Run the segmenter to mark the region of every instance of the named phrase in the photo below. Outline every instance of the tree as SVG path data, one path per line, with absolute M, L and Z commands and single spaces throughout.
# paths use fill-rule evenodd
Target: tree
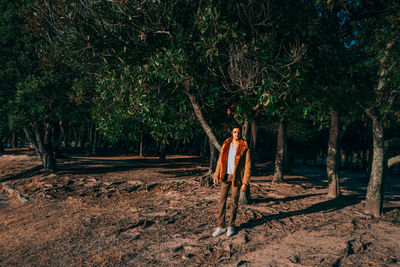
M 64 135 L 63 118 L 72 113 L 71 106 L 65 94 L 66 89 L 68 89 L 68 85 L 63 74 L 51 73 L 45 73 L 41 76 L 30 75 L 22 82 L 18 83 L 17 88 L 16 97 L 12 102 L 10 116 L 11 124 L 15 127 L 22 127 L 28 139 L 34 146 L 42 160 L 45 172 L 53 174 L 56 170 L 56 163 L 54 155 L 54 151 L 63 139 Z
M 0 153 L 2 152 L 4 143 L 12 131 L 16 130 L 10 128 L 8 117 L 9 109 L 9 102 L 15 97 L 16 85 L 21 76 L 22 76 L 29 72 L 32 68 L 31 54 L 34 41 L 31 36 L 25 33 L 24 28 L 24 23 L 23 6 L 29 1 L 0 1 L 0 30 L 2 38 L 1 37 L 0 59 L 2 63 L 0 67 L 0 84 L 1 82 L 0 92 Z
M 33 9 L 32 2 L 28 1 L 24 2 L 22 1 L 14 6 L 10 5 L 8 7 L 18 19 L 13 26 L 17 33 L 13 40 L 18 47 L 23 52 L 20 54 L 11 49 L 10 58 L 8 66 L 13 66 L 13 75 L 8 82 L 11 93 L 7 94 L 7 99 L 10 103 L 7 113 L 10 126 L 14 129 L 18 128 L 23 129 L 28 139 L 35 147 L 42 160 L 44 166 L 45 172 L 56 172 L 56 164 L 54 156 L 54 150 L 62 140 L 64 130 L 63 123 L 67 120 L 65 115 L 69 115 L 73 112 L 73 108 L 70 104 L 67 92 L 71 85 L 70 72 L 64 65 L 60 64 L 57 58 L 58 54 L 49 52 L 46 47 L 43 37 L 43 33 L 39 17 L 32 16 Z
M 399 91 L 398 83 L 400 78 L 399 73 L 399 67 L 395 59 L 399 57 L 400 49 L 400 20 L 398 19 L 400 15 L 400 6 L 394 1 L 386 1 L 384 2 L 364 2 L 354 7 L 353 19 L 357 22 L 355 28 L 357 32 L 354 48 L 360 57 L 359 71 L 356 77 L 365 79 L 359 81 L 365 92 L 365 96 L 363 100 L 360 104 L 370 118 L 372 122 L 373 154 L 370 179 L 368 185 L 365 206 L 365 212 L 378 217 L 382 213 L 383 197 L 383 186 L 386 166 L 387 162 L 384 144 L 384 124 L 393 107 L 400 92 Z
M 301 64 L 297 64 L 302 60 L 306 49 L 303 42 L 306 40 L 313 22 L 312 7 L 311 2 L 289 4 L 285 2 L 261 1 L 244 1 L 234 2 L 206 1 L 197 22 L 201 36 L 198 48 L 204 55 L 209 72 L 219 78 L 224 89 L 230 112 L 238 124 L 242 125 L 244 138 L 248 140 L 254 150 L 256 138 L 256 118 L 264 113 L 270 115 L 284 114 L 290 99 L 294 99 L 291 95 L 298 88 L 295 81 Z M 311 16 L 300 17 L 295 20 L 289 14 L 298 12 L 299 10 Z M 283 162 L 278 160 L 277 167 L 279 169 Z M 283 156 L 277 153 L 277 158 Z

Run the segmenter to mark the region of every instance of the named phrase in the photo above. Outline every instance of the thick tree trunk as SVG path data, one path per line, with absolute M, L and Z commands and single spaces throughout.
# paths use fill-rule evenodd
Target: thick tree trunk
M 250 143 L 251 134 L 251 130 L 250 128 L 251 124 L 249 123 L 249 119 L 247 118 L 246 117 L 242 126 L 242 133 L 241 133 L 244 140 L 246 140 L 249 145 Z
M 337 165 L 339 153 L 338 155 L 338 147 L 339 125 L 339 119 L 338 114 L 335 110 L 331 109 L 330 113 L 331 119 L 330 132 L 328 144 L 327 167 L 328 185 L 328 197 L 333 198 L 340 196 L 340 185 Z
M 241 205 L 250 205 L 252 202 L 250 191 L 250 184 L 246 187 L 246 191 L 244 192 L 240 192 L 239 203 Z
M 367 192 L 365 204 L 365 212 L 379 218 L 382 212 L 383 200 L 383 188 L 387 161 L 385 153 L 385 146 L 383 138 L 384 130 L 383 122 L 384 120 L 383 116 L 384 112 L 381 110 L 390 109 L 391 105 L 384 98 L 388 92 L 385 92 L 389 80 L 388 75 L 397 61 L 390 63 L 388 62 L 389 52 L 394 44 L 396 43 L 399 37 L 397 35 L 393 40 L 387 43 L 383 56 L 380 61 L 380 76 L 378 84 L 375 89 L 375 93 L 377 97 L 375 103 L 375 107 L 367 110 L 367 114 L 371 117 L 372 121 L 373 151 L 373 156 L 371 168 L 370 180 L 367 188 Z
M 213 132 L 213 131 L 207 122 L 204 116 L 200 105 L 195 94 L 190 92 L 190 91 L 187 87 L 186 93 L 189 98 L 190 101 L 195 112 L 196 116 L 209 139 L 211 143 L 215 146 L 218 151 L 221 151 L 221 146 L 220 144 L 217 140 Z
M 282 121 L 280 121 L 278 129 L 277 140 L 277 148 L 275 160 L 275 168 L 273 180 L 274 183 L 278 183 L 283 182 L 284 178 L 283 173 L 284 153 L 285 153 L 286 133 L 286 122 Z
M 373 136 L 373 157 L 372 162 L 370 179 L 368 184 L 365 205 L 365 212 L 372 215 L 376 217 L 380 216 L 382 211 L 383 197 L 383 189 L 384 167 L 385 162 L 384 157 L 384 151 L 383 132 L 384 130 L 383 123 L 380 117 L 375 115 L 371 116 L 373 124 L 372 126 Z
M 56 162 L 53 152 L 48 150 L 41 153 L 41 157 L 45 173 L 54 173 L 57 171 Z
M 44 170 L 47 173 L 55 173 L 57 170 L 56 161 L 54 155 L 55 150 L 59 145 L 62 141 L 64 137 L 64 129 L 60 121 L 60 131 L 58 131 L 58 138 L 52 137 L 56 132 L 50 124 L 51 123 L 46 123 L 43 128 L 38 122 L 34 122 L 31 129 L 30 125 L 23 128 L 25 133 L 28 140 L 32 143 L 40 157 L 43 164 Z
M 218 158 L 218 151 L 215 147 L 213 143 L 209 140 L 208 139 L 210 155 L 209 164 L 209 169 L 208 171 L 202 178 L 201 184 L 208 186 L 211 186 L 213 183 L 213 176 L 215 172 L 217 164 Z
M 214 145 L 210 140 L 209 142 L 210 154 L 209 170 L 209 174 L 211 177 L 214 173 L 217 165 L 218 156 L 218 152 Z

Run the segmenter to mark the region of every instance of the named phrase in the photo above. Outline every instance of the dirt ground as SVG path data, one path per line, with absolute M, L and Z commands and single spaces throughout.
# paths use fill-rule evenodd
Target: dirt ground
M 211 235 L 215 227 L 217 202 L 219 194 L 219 186 L 206 187 L 200 184 L 201 178 L 207 171 L 207 165 L 192 157 L 168 157 L 163 163 L 154 158 L 141 158 L 130 156 L 100 157 L 76 156 L 58 160 L 60 171 L 55 175 L 44 175 L 38 159 L 21 155 L 2 155 L 0 161 L 0 266 L 78 266 L 83 265 L 110 266 L 336 266 L 400 266 L 400 179 L 390 179 L 386 191 L 383 217 L 379 219 L 369 217 L 362 213 L 367 179 L 360 173 L 341 173 L 341 179 L 343 196 L 334 200 L 326 198 L 327 184 L 322 169 L 296 165 L 283 184 L 271 184 L 272 164 L 260 164 L 252 177 L 251 192 L 254 203 L 247 206 L 241 206 L 237 218 L 237 234 L 229 238 L 223 235 L 214 239 Z

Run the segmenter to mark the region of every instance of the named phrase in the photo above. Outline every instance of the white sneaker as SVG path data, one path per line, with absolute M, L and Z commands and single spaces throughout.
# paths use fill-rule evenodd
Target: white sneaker
M 227 235 L 229 237 L 235 234 L 235 230 L 234 227 L 230 226 L 232 227 L 228 227 L 227 230 L 226 236 Z
M 227 230 L 224 228 L 217 227 L 217 228 L 212 235 L 214 237 L 216 237 L 222 234 Z

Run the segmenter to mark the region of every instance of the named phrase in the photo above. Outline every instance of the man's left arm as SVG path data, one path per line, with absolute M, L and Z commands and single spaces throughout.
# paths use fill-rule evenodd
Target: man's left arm
M 249 149 L 248 148 L 246 152 L 245 167 L 244 174 L 242 182 L 243 185 L 241 189 L 242 189 L 243 192 L 246 188 L 246 186 L 250 184 L 251 166 L 251 154 Z

